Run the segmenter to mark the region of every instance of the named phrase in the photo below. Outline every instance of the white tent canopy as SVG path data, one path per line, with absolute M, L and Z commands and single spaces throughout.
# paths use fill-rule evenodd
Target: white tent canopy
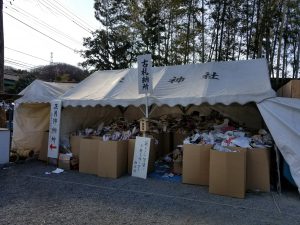
M 271 89 L 268 73 L 267 64 L 265 59 L 257 59 L 255 60 L 224 62 L 213 62 L 202 64 L 196 64 L 175 66 L 157 67 L 152 68 L 154 90 L 149 99 L 149 105 L 156 104 L 158 108 L 154 107 L 151 111 L 150 117 L 154 118 L 172 112 L 183 113 L 178 107 L 177 111 L 173 106 L 188 106 L 192 105 L 197 106 L 194 110 L 203 111 L 203 107 L 212 106 L 211 108 L 229 116 L 235 117 L 240 122 L 245 123 L 253 128 L 261 127 L 261 117 L 256 106 L 247 104 L 259 102 L 267 98 L 275 96 L 275 92 Z M 61 137 L 66 140 L 70 132 L 74 132 L 76 129 L 93 126 L 100 120 L 105 121 L 110 119 L 102 113 L 100 107 L 110 115 L 114 115 L 123 116 L 130 120 L 135 119 L 139 119 L 144 116 L 141 111 L 135 108 L 145 104 L 145 95 L 138 93 L 138 70 L 132 69 L 101 71 L 96 72 L 60 97 L 64 109 L 62 112 Z M 116 106 L 127 107 L 123 114 Z M 242 107 L 237 107 L 235 103 L 248 106 Z M 250 119 L 245 116 L 251 114 Z M 225 107 L 225 105 L 231 105 L 231 107 Z M 206 78 L 216 78 L 214 79 L 204 79 Z
M 267 63 L 265 59 L 257 59 L 253 60 L 224 62 L 212 62 L 203 64 L 157 67 L 152 68 L 153 82 L 153 93 L 149 98 L 149 105 L 155 104 L 159 106 L 166 105 L 171 107 L 178 105 L 184 106 L 193 105 L 197 106 L 210 104 L 213 108 L 223 107 L 220 110 L 225 112 L 224 105 L 231 105 L 235 103 L 242 105 L 252 102 L 256 103 L 279 149 L 288 163 L 290 167 L 292 175 L 299 188 L 300 186 L 300 152 L 298 146 L 300 146 L 300 131 L 298 126 L 300 119 L 300 111 L 299 100 L 291 100 L 276 98 L 276 93 L 272 90 L 269 79 Z M 125 69 L 123 70 L 100 71 L 96 72 L 86 79 L 73 89 L 70 90 L 60 97 L 64 107 L 71 106 L 75 107 L 78 106 L 121 106 L 125 107 L 129 106 L 133 106 L 137 107 L 145 104 L 144 95 L 138 94 L 138 73 L 137 69 Z M 229 107 L 228 113 L 232 114 L 233 107 Z M 243 114 L 251 117 L 247 110 Z M 254 108 L 253 112 L 256 113 Z
M 15 101 L 16 107 L 14 111 L 12 146 L 13 148 L 22 149 L 31 149 L 35 151 L 39 151 L 44 137 L 48 135 L 44 133 L 49 129 L 50 113 L 50 102 L 58 97 L 77 84 L 71 83 L 61 83 L 47 82 L 39 80 L 35 80 L 19 94 L 23 96 Z
M 233 103 L 245 104 L 249 102 L 259 102 L 267 98 L 274 97 L 275 93 L 271 87 L 268 72 L 267 64 L 265 59 L 257 59 L 253 60 L 224 62 L 213 62 L 202 64 L 156 67 L 152 67 L 153 83 L 154 90 L 149 99 L 149 104 L 164 105 L 174 106 L 179 105 L 185 106 L 193 104 L 198 105 L 205 103 L 212 105 L 220 103 L 226 105 Z M 94 73 L 79 84 L 74 88 L 68 91 L 60 97 L 63 102 L 63 106 L 94 106 L 98 105 L 123 106 L 125 107 L 130 105 L 139 106 L 145 104 L 144 95 L 138 93 L 138 73 L 137 69 L 126 69 L 122 70 L 100 71 Z
M 200 64 L 160 67 L 152 68 L 154 90 L 149 99 L 149 105 L 154 104 L 160 106 L 156 111 L 157 115 L 163 111 L 180 111 L 176 105 L 187 106 L 192 105 L 206 107 L 210 106 L 214 109 L 229 115 L 234 111 L 235 117 L 247 117 L 256 118 L 257 110 L 249 105 L 241 111 L 239 105 L 245 105 L 249 103 L 256 103 L 277 145 L 290 167 L 292 175 L 299 188 L 300 186 L 300 131 L 299 127 L 300 115 L 300 100 L 294 99 L 275 98 L 275 93 L 272 89 L 269 80 L 267 63 L 265 59 L 254 59 L 256 60 L 221 62 L 213 62 Z M 19 104 L 25 102 L 15 110 L 13 145 L 38 148 L 38 135 L 49 129 L 49 117 L 50 111 L 49 102 L 54 99 L 61 99 L 63 104 L 61 133 L 63 137 L 81 126 L 93 124 L 99 121 L 108 120 L 111 116 L 141 115 L 139 111 L 134 108 L 145 104 L 144 95 L 138 94 L 138 69 L 125 69 L 123 70 L 99 71 L 93 74 L 71 89 L 74 84 L 60 84 L 38 81 L 34 82 L 20 94 L 25 95 L 15 102 Z M 116 106 L 129 107 L 123 114 Z M 29 104 L 31 103 L 48 103 L 46 104 Z M 253 120 L 253 124 L 260 122 Z M 227 109 L 224 105 L 230 105 Z M 41 118 L 40 122 L 37 118 Z
M 57 98 L 75 85 L 74 83 L 63 83 L 47 82 L 39 80 L 36 80 L 33 82 L 18 94 L 23 96 L 15 101 L 16 104 L 27 103 L 50 103 L 52 99 L 53 100 Z

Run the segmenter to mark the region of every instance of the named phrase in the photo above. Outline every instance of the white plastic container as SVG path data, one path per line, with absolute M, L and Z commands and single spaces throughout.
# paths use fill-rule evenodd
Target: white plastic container
M 10 132 L 9 130 L 4 128 L 0 128 L 0 164 L 10 163 L 9 162 L 9 158 L 10 140 Z

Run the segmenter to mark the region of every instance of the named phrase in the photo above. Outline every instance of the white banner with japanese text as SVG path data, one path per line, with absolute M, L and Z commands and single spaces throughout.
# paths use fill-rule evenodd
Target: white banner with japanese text
M 151 70 L 152 67 L 151 54 L 146 54 L 148 55 L 141 55 L 137 57 L 138 69 L 138 86 L 139 94 L 143 94 L 152 93 L 153 91 L 152 77 Z
M 58 158 L 59 148 L 60 125 L 61 113 L 61 100 L 54 100 L 52 101 L 51 102 L 50 122 L 49 128 L 49 132 L 48 149 L 48 157 L 57 159 Z
M 149 157 L 150 148 L 151 138 L 141 137 L 136 137 L 135 145 L 133 162 L 132 169 L 132 176 L 141 178 L 145 179 L 147 178 L 147 174 Z

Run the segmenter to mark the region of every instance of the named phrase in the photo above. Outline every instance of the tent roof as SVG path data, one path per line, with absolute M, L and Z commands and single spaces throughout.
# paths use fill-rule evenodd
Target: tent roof
M 203 64 L 197 64 L 157 67 L 152 67 L 153 81 L 153 93 L 149 98 L 149 104 L 166 105 L 172 106 L 177 105 L 181 105 L 186 106 L 191 104 L 198 105 L 205 103 L 214 104 L 221 103 L 227 105 L 234 103 L 244 104 L 250 102 L 259 102 L 267 98 L 277 96 L 270 86 L 267 63 L 265 59 L 250 60 L 223 62 L 211 62 Z M 144 94 L 138 94 L 138 70 L 132 69 L 101 71 L 96 72 L 83 81 L 74 88 L 68 91 L 60 97 L 63 102 L 63 106 L 83 106 L 108 105 L 115 106 L 119 105 L 125 107 L 129 105 L 139 106 L 145 103 Z M 214 75 L 216 79 L 205 79 L 205 74 Z
M 22 97 L 16 100 L 16 104 L 25 103 L 47 103 L 51 101 L 52 100 L 56 99 L 63 94 L 68 90 L 75 86 L 77 84 L 71 83 L 63 83 L 47 82 L 39 80 L 36 80 L 33 82 L 18 94 L 23 96 Z

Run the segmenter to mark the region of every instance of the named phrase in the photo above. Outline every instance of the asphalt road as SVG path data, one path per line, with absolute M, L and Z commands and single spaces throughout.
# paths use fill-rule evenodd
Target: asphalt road
M 106 179 L 91 175 L 81 174 L 76 171 L 67 171 L 60 174 L 54 174 L 46 175 L 45 172 L 54 170 L 56 168 L 37 161 L 33 161 L 22 164 L 16 164 L 0 169 L 0 224 L 121 224 L 206 224 L 210 225 L 219 224 L 247 224 L 251 225 L 260 224 L 300 224 L 300 203 L 299 194 L 295 192 L 287 192 L 280 195 L 274 192 L 268 193 L 247 193 L 245 200 L 209 194 L 207 187 L 203 187 L 169 182 L 153 179 L 142 179 L 126 176 L 116 179 Z

